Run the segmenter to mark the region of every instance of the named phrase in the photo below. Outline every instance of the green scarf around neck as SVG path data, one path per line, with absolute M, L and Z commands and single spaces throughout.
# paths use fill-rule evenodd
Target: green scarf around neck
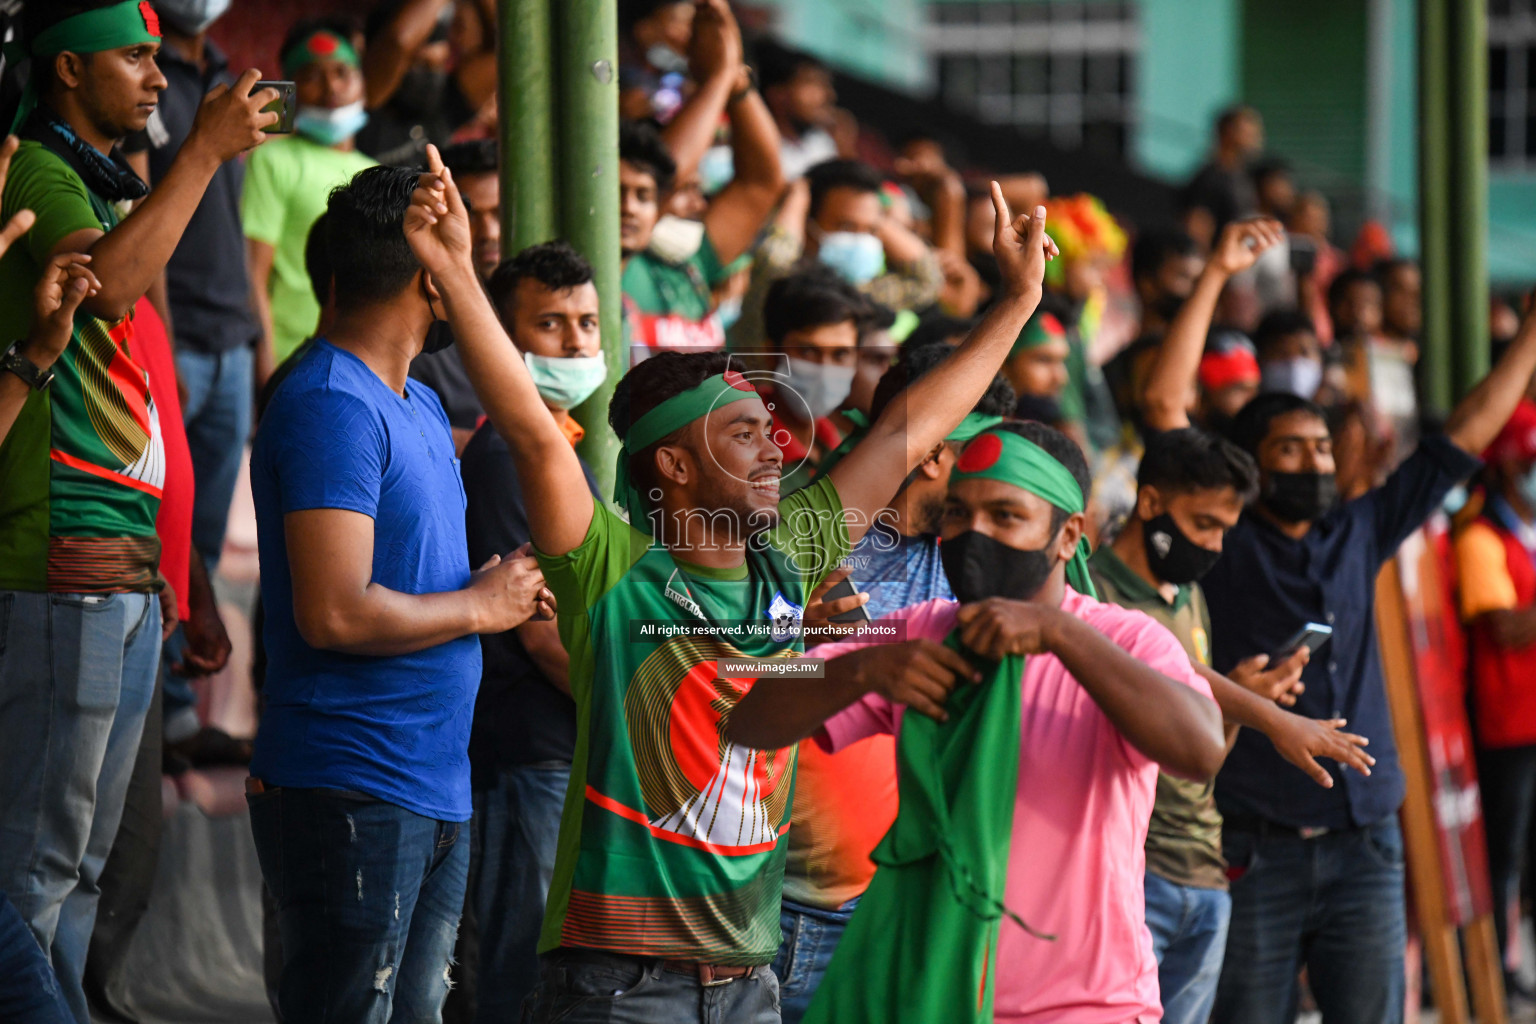
M 913 713 L 904 714 L 896 747 L 900 809 L 894 825 L 871 855 L 878 868 L 843 936 L 804 1024 L 991 1024 L 995 975 L 999 934 L 1005 917 L 1040 941 L 1049 941 L 1004 906 L 1019 766 L 1024 656 L 1011 656 L 989 665 L 961 647 L 956 629 L 944 641 L 971 659 L 987 677 L 978 685 L 960 685 L 945 704 L 948 720 L 941 722 Z M 952 479 L 989 478 L 1021 487 L 1068 511 L 1084 511 L 1085 499 L 1072 473 L 1040 447 L 1008 430 L 989 429 L 976 436 L 962 453 Z M 1094 594 L 1086 569 L 1086 541 L 1067 566 L 1068 583 L 1084 594 Z

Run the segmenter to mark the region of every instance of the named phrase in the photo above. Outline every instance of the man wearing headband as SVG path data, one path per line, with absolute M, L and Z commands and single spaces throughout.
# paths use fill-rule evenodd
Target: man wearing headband
M 504 336 L 475 279 L 462 201 L 438 167 L 423 178 L 407 230 L 417 254 L 444 290 L 447 315 L 491 419 L 512 449 L 530 513 L 530 534 L 555 597 L 579 723 L 574 763 L 544 931 L 542 980 L 529 1001 L 530 1021 L 663 1020 L 777 1022 L 777 990 L 769 965 L 779 946 L 778 916 L 794 764 L 794 749 L 762 753 L 721 741 L 721 725 L 756 673 L 720 669 L 732 657 L 789 658 L 800 647 L 799 620 L 808 595 L 864 531 L 910 470 L 956 426 L 982 395 L 1039 296 L 1049 243 L 1041 212 L 1014 220 L 996 187 L 996 253 L 1004 272 L 999 302 L 948 363 L 920 381 L 871 428 L 868 437 L 825 478 L 780 502 L 782 459 L 763 400 L 725 354 L 659 353 L 625 375 L 609 409 L 609 422 L 623 437 L 617 498 L 630 514 L 628 523 L 592 498 L 571 445 L 542 407 L 534 382 Z
M 257 347 L 255 372 L 258 387 L 310 334 L 320 312 L 304 267 L 304 246 L 310 228 L 324 210 L 329 192 L 375 161 L 356 150 L 354 136 L 369 117 L 363 109 L 364 82 L 358 55 L 339 19 L 307 19 L 296 24 L 285 37 L 281 51 L 283 77 L 295 81 L 294 133 L 271 141 L 248 160 L 240 207 L 251 274 L 251 290 L 264 333 Z
M 83 1023 L 87 1011 L 80 978 L 96 910 L 98 878 L 115 834 L 156 674 L 163 615 L 175 606 L 168 596 L 162 607 L 156 518 L 165 468 L 157 409 L 133 344 L 133 306 L 161 274 L 214 174 L 222 164 L 258 144 L 275 115 L 260 113 L 275 92 L 248 93 L 260 74 L 249 70 L 233 88 L 219 88 L 201 107 L 182 153 L 153 194 L 114 152 L 120 139 L 144 128 L 166 81 L 155 65 L 160 25 L 149 2 L 63 2 L 29 5 L 26 42 L 7 46 L 10 57 L 30 59 L 30 79 L 15 126 L 21 141 L 0 195 L 0 218 L 28 209 L 37 215 L 32 229 L 0 259 L 0 317 L 13 333 L 0 346 L 25 337 L 34 316 L 33 290 L 54 258 L 71 253 L 87 254 L 100 289 L 83 297 L 69 342 L 46 370 L 15 347 L 0 359 L 34 389 L 0 448 L 0 604 L 9 608 L 10 629 L 0 664 L 0 702 L 8 708 L 0 765 L 9 784 L 0 793 L 0 883 L 51 957 L 71 1008 Z M 119 222 L 126 203 L 138 200 L 135 215 Z
M 838 752 L 867 736 L 894 732 L 901 780 L 901 813 L 873 857 L 879 867 L 837 950 L 807 1022 L 992 1022 L 1149 1019 L 1158 1014 L 1157 970 L 1142 921 L 1142 850 L 1159 767 L 1196 779 L 1211 779 L 1225 754 L 1218 709 L 1176 638 L 1146 615 L 1095 600 L 1086 567 L 1084 495 L 1091 484 L 1086 459 L 1068 437 L 1039 423 L 1005 423 L 977 435 L 956 462 L 942 521 L 940 552 L 956 601 L 928 601 L 871 627 L 886 632 L 814 649 L 811 657 L 826 658 L 824 679 L 771 679 L 758 683 L 736 707 L 726 726 L 726 739 L 760 750 L 812 735 L 827 751 Z

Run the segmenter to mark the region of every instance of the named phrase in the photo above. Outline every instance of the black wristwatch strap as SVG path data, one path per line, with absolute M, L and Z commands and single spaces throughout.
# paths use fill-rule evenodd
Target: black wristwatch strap
M 8 371 L 16 375 L 33 390 L 40 391 L 47 387 L 54 377 L 52 369 L 44 370 L 38 367 L 21 353 L 21 341 L 16 341 L 11 344 L 0 359 L 0 371 Z

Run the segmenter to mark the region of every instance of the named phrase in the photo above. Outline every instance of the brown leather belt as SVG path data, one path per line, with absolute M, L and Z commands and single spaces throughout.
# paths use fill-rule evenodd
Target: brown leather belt
M 702 987 L 716 987 L 728 984 L 736 980 L 753 977 L 758 968 L 754 966 L 738 966 L 716 965 L 690 961 L 669 960 L 661 962 L 663 969 L 671 973 L 696 976 Z

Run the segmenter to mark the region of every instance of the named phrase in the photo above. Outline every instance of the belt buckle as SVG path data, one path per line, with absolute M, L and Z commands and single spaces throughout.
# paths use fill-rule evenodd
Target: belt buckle
M 721 987 L 730 984 L 736 980 L 735 976 L 720 978 L 715 977 L 715 966 L 711 964 L 698 963 L 698 975 L 700 986 L 706 988 Z
M 1297 829 L 1300 839 L 1306 840 L 1310 840 L 1329 833 L 1331 829 L 1327 827 L 1301 827 Z

